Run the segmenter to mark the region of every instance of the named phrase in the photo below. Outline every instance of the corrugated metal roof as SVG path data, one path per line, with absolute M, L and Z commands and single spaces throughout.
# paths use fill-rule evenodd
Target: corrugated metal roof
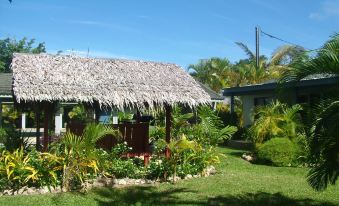
M 260 92 L 268 91 L 272 91 L 277 90 L 279 86 L 277 82 L 276 81 L 272 81 L 270 82 L 265 82 L 267 83 L 249 85 L 238 87 L 225 88 L 223 92 L 224 97 L 225 96 L 239 96 L 248 95 Z M 285 85 L 285 87 L 291 88 L 291 87 L 295 88 L 308 87 L 320 86 L 329 85 L 334 85 L 339 83 L 339 77 L 334 75 L 313 75 L 305 78 L 298 82 L 290 82 Z

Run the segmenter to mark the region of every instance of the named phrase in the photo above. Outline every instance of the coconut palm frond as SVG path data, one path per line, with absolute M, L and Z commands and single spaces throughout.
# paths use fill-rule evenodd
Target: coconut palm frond
M 255 60 L 255 55 L 244 43 L 240 42 L 235 42 L 235 44 L 237 44 L 247 55 L 250 60 Z
M 308 172 L 307 180 L 312 187 L 317 190 L 325 190 L 329 184 L 335 184 L 338 178 L 339 172 L 339 135 L 338 131 L 339 125 L 339 101 L 335 99 L 328 99 L 323 101 L 315 107 L 311 109 L 312 113 L 307 133 L 308 133 L 310 146 L 310 156 L 315 166 Z M 299 81 L 311 75 L 320 75 L 324 76 L 329 75 L 339 75 L 339 34 L 334 34 L 320 49 L 316 51 L 312 58 L 308 59 L 302 58 L 298 58 L 282 76 L 279 80 L 283 85 L 288 82 Z
M 299 81 L 304 78 L 310 75 L 322 75 L 326 74 L 339 75 L 339 35 L 337 34 L 332 37 L 329 41 L 325 43 L 323 47 L 317 51 L 317 54 L 313 58 L 309 60 L 302 57 L 298 58 L 291 64 L 289 69 L 283 74 L 280 80 L 281 83 L 291 82 L 295 81 Z
M 283 45 L 275 50 L 272 55 L 271 58 L 270 62 L 270 66 L 275 65 L 279 65 L 283 64 L 284 65 L 288 64 L 298 57 L 300 55 L 305 52 L 305 49 L 301 47 L 290 45 Z
M 316 163 L 316 166 L 309 171 L 307 179 L 310 185 L 315 189 L 319 191 L 326 189 L 328 184 L 332 184 L 334 185 L 339 175 L 339 135 L 337 129 L 339 126 L 339 101 L 335 101 L 331 102 L 328 100 L 320 103 L 315 110 L 316 113 L 314 119 L 315 119 L 314 124 L 312 128 L 311 134 L 310 145 L 311 156 Z

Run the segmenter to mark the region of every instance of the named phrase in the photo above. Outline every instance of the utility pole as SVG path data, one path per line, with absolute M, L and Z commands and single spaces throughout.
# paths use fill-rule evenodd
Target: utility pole
M 259 51 L 259 42 L 260 28 L 261 27 L 257 26 L 255 28 L 255 32 L 256 48 L 256 67 L 259 68 L 259 54 L 260 56 Z

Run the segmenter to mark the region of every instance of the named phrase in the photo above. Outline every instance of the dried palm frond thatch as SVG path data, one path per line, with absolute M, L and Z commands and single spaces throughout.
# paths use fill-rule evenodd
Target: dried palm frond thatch
M 110 59 L 88 58 L 70 55 L 65 56 L 59 55 L 37 54 L 29 54 L 15 53 L 12 62 L 11 66 L 13 73 L 13 91 L 17 101 L 71 101 L 92 103 L 97 101 L 102 106 L 117 107 L 121 109 L 125 107 L 152 108 L 155 106 L 162 106 L 166 104 L 172 105 L 178 103 L 186 104 L 193 107 L 199 104 L 204 104 L 210 102 L 210 97 L 188 73 L 178 66 L 174 64 L 161 63 L 142 61 L 119 59 Z

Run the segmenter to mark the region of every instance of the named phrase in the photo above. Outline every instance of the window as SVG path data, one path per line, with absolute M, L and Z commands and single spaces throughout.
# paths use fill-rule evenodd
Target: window
M 257 106 L 263 106 L 268 104 L 272 102 L 272 97 L 257 97 L 259 98 L 254 98 L 254 105 Z
M 298 95 L 297 98 L 297 102 L 298 104 L 302 104 L 311 105 L 311 106 L 316 104 L 319 103 L 320 99 L 321 99 L 321 95 L 316 93 L 310 93 L 312 94 Z
M 297 96 L 297 103 L 299 104 L 308 103 L 308 95 L 301 95 Z

